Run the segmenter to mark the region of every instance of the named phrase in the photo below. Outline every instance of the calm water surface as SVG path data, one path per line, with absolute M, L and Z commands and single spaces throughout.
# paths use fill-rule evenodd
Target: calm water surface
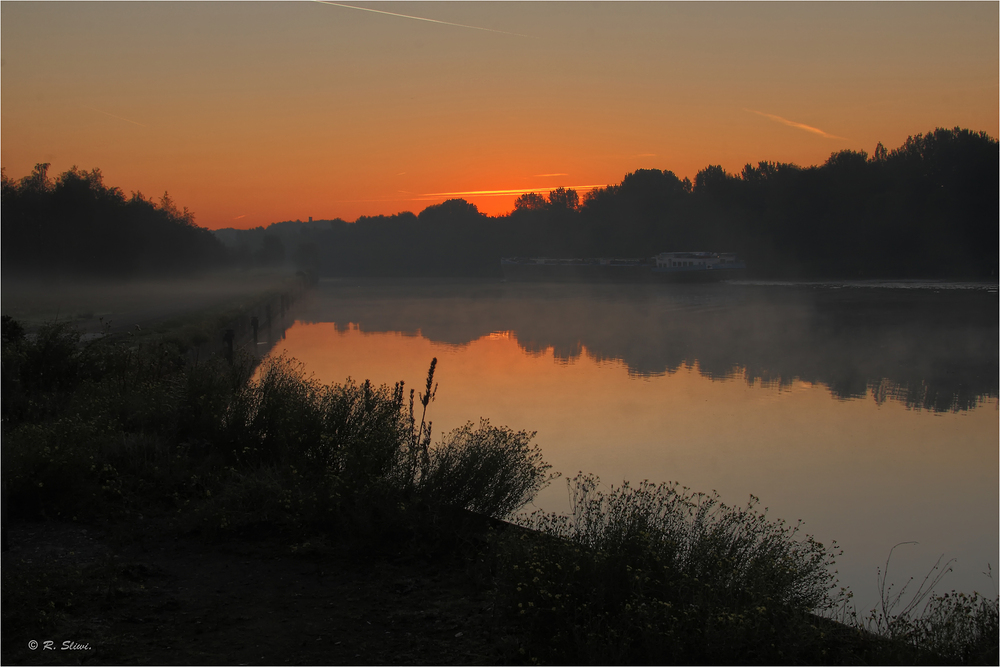
M 861 609 L 876 601 L 876 572 L 895 543 L 918 542 L 895 550 L 892 579 L 922 578 L 940 556 L 957 559 L 941 588 L 996 594 L 996 584 L 982 574 L 998 557 L 998 299 L 995 286 L 905 283 L 749 284 L 685 286 L 546 285 L 444 282 L 328 281 L 298 307 L 295 321 L 278 346 L 326 383 L 355 379 L 421 388 L 431 357 L 437 357 L 439 390 L 430 414 L 436 435 L 480 418 L 534 432 L 547 460 L 567 478 L 579 471 L 596 473 L 606 486 L 626 480 L 676 481 L 698 490 L 717 490 L 728 504 L 741 504 L 754 493 L 773 517 L 804 521 L 806 530 L 825 543 L 835 539 L 845 552 L 838 562 L 841 582 L 852 588 Z M 569 508 L 564 478 L 539 495 L 535 506 L 560 512 Z

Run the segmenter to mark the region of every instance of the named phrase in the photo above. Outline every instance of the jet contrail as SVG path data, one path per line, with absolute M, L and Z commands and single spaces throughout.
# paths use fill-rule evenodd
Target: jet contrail
M 846 138 L 830 134 L 820 129 L 786 119 L 779 116 L 750 109 L 743 109 L 745 111 L 757 114 L 788 126 L 800 129 L 817 134 L 825 138 L 841 140 L 847 140 Z
M 358 10 L 417 20 L 434 23 L 484 31 L 515 36 L 529 38 L 533 36 L 487 28 L 462 24 L 409 15 L 362 7 L 339 3 L 328 0 L 313 0 L 319 3 Z
M 95 108 L 84 105 L 80 105 L 84 108 L 127 122 L 138 126 L 143 127 L 148 129 L 148 126 L 142 124 L 135 121 L 112 114 Z

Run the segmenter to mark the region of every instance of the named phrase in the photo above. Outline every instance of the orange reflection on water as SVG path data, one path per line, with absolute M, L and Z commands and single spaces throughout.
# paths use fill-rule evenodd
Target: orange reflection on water
M 423 387 L 430 358 L 437 357 L 437 397 L 429 412 L 436 435 L 485 416 L 493 423 L 536 432 L 546 460 L 568 478 L 580 470 L 598 474 L 606 485 L 625 480 L 678 481 L 697 490 L 718 490 L 728 504 L 741 504 L 753 493 L 780 518 L 806 520 L 806 528 L 823 542 L 834 538 L 848 551 L 839 564 L 844 581 L 856 590 L 862 606 L 875 570 L 895 543 L 916 539 L 921 546 L 893 555 L 896 572 L 922 576 L 941 553 L 961 559 L 945 586 L 986 591 L 990 584 L 979 576 L 988 562 L 995 563 L 998 539 L 998 428 L 996 399 L 973 411 L 943 414 L 909 409 L 895 400 L 878 404 L 872 399 L 837 400 L 824 386 L 797 381 L 786 387 L 751 385 L 740 379 L 712 381 L 690 366 L 664 376 L 637 378 L 619 361 L 597 361 L 586 352 L 571 361 L 557 359 L 551 348 L 531 355 L 521 349 L 513 332 L 496 332 L 462 346 L 434 343 L 417 334 L 369 333 L 331 323 L 297 324 L 288 330 L 282 347 L 324 382 L 342 382 L 346 377 L 390 384 L 400 380 L 419 391 Z M 540 495 L 536 504 L 548 510 L 567 510 L 566 485 L 560 480 Z

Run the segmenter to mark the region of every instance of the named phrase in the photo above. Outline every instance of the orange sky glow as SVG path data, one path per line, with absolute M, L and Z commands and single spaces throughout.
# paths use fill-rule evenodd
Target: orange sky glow
M 21 178 L 38 162 L 51 162 L 53 172 L 100 167 L 108 184 L 157 198 L 166 190 L 206 228 L 253 227 L 287 219 L 333 219 L 411 211 L 461 196 L 489 215 L 505 214 L 522 192 L 608 185 L 639 168 L 669 169 L 683 179 L 714 163 L 733 173 L 760 159 L 819 165 L 835 150 L 898 146 L 910 135 L 956 125 L 998 136 L 998 3 L 616 3 L 378 2 L 75 3 L 5 2 L 0 4 L 2 75 L 0 159 L 8 177 Z

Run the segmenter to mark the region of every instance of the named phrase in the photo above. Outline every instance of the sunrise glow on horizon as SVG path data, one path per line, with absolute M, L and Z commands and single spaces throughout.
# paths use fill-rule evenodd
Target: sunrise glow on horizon
M 665 169 L 689 179 L 711 164 L 733 173 L 764 160 L 815 166 L 841 149 L 872 151 L 879 142 L 893 150 L 914 134 L 955 126 L 1000 135 L 998 3 L 527 3 L 455 2 L 6 3 L 2 3 L 2 162 L 6 175 L 19 180 L 37 163 L 49 161 L 52 176 L 72 167 L 101 169 L 107 184 L 158 199 L 165 190 L 205 228 L 250 228 L 284 220 L 329 219 L 419 211 L 450 198 L 462 197 L 489 215 L 506 214 L 521 193 L 573 188 L 580 192 L 617 183 L 637 168 Z

